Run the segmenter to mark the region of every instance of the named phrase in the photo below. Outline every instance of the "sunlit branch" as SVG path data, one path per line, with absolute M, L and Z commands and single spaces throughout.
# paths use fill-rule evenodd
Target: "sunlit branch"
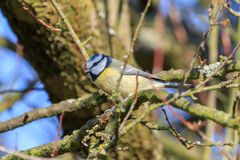
M 105 98 L 96 93 L 89 96 L 87 96 L 77 99 L 71 99 L 63 101 L 59 103 L 54 104 L 46 108 L 42 108 L 36 109 L 32 111 L 25 113 L 22 115 L 18 117 L 2 122 L 0 122 L 0 133 L 5 132 L 24 125 L 33 121 L 36 120 L 43 118 L 55 116 L 55 115 L 67 112 L 71 112 L 76 111 L 83 108 L 88 109 L 104 102 L 106 102 L 106 96 Z
M 81 52 L 81 53 L 84 58 L 85 62 L 89 59 L 89 55 L 88 55 L 86 50 L 82 43 L 75 32 L 73 28 L 68 20 L 65 16 L 63 12 L 56 1 L 54 0 L 50 0 L 50 1 L 54 7 L 58 14 L 61 19 L 66 26 L 69 31 L 70 34 L 78 48 Z M 76 55 L 77 57 L 79 56 L 77 55 Z
M 143 12 L 142 11 L 140 19 L 138 23 L 135 31 L 134 34 L 131 44 L 130 49 L 128 52 L 129 53 L 125 56 L 124 57 L 124 64 L 122 68 L 121 74 L 117 82 L 116 91 L 120 90 L 119 89 L 120 83 L 122 79 L 124 70 L 125 70 L 129 59 L 130 55 L 132 55 L 134 51 L 134 47 L 137 39 L 140 32 L 141 27 L 143 24 L 144 19 L 149 8 L 151 4 L 151 0 L 148 0 Z

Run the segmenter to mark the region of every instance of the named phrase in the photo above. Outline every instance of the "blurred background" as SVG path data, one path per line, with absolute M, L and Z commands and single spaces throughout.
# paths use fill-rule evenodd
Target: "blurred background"
M 51 102 L 46 91 L 44 90 L 44 86 L 39 79 L 37 74 L 29 63 L 20 55 L 15 52 L 17 44 L 18 39 L 12 30 L 2 12 L 0 10 L 0 79 L 0 121 L 5 121 L 23 114 L 36 108 L 49 106 Z M 0 144 L 10 149 L 19 150 L 25 150 L 39 145 L 51 142 L 57 139 L 58 129 L 58 120 L 55 116 L 54 118 L 49 118 L 38 120 L 34 122 L 18 128 L 17 129 L 0 134 Z M 3 154 L 1 152 L 1 157 Z
M 142 27 L 135 48 L 135 52 L 134 56 L 138 66 L 144 70 L 153 73 L 157 73 L 162 70 L 177 69 L 185 69 L 192 59 L 197 51 L 204 34 L 210 29 L 209 16 L 209 10 L 211 3 L 206 0 L 165 0 L 163 1 L 153 0 Z M 37 74 L 28 62 L 24 59 L 21 51 L 21 47 L 18 43 L 18 38 L 12 30 L 0 9 L 0 113 L 0 121 L 4 121 L 20 115 L 36 108 L 49 106 L 51 102 L 49 99 L 48 94 L 44 89 L 44 85 L 39 78 Z M 6 146 L 8 149 L 23 150 L 47 143 L 52 142 L 57 139 L 58 129 L 58 117 L 39 120 L 0 135 L 0 145 Z M 228 55 L 234 46 L 239 40 L 240 25 L 237 17 L 228 12 L 224 8 L 220 8 L 215 20 L 219 24 L 210 34 L 206 48 L 208 50 L 201 52 L 201 59 L 206 61 L 206 63 L 212 63 L 218 61 L 218 55 Z M 192 140 L 198 140 L 202 141 L 203 137 L 195 133 L 185 126 L 183 121 L 180 121 L 178 116 L 182 114 L 187 122 L 196 123 L 202 122 L 200 131 L 208 138 L 204 139 L 211 142 L 222 141 L 233 141 L 232 130 L 223 128 L 210 122 L 200 121 L 197 117 L 192 117 L 182 111 L 176 110 L 177 114 L 167 109 L 168 114 L 172 123 L 181 134 Z M 197 148 L 185 157 L 180 153 L 187 152 L 183 147 L 177 151 L 167 149 L 175 146 L 168 138 L 173 139 L 170 134 L 161 132 L 159 137 L 165 136 L 166 138 L 159 138 L 160 143 L 165 144 L 164 153 L 167 159 L 199 159 L 202 155 L 204 159 L 228 159 L 237 155 L 237 147 L 233 148 L 208 147 L 204 148 Z M 119 27 L 122 32 L 121 38 L 126 41 L 126 48 L 129 48 L 129 37 L 133 33 L 142 12 L 148 0 L 127 0 L 118 2 L 125 6 L 122 8 L 129 11 L 130 17 L 126 17 L 121 20 L 125 22 L 129 21 L 131 25 L 130 29 L 123 25 Z M 203 93 L 198 95 L 200 102 L 228 112 L 233 101 L 232 97 L 238 93 L 238 90 L 223 90 L 207 93 Z M 240 11 L 240 5 L 234 0 L 227 1 L 235 11 Z M 109 17 L 110 21 L 110 28 L 114 29 L 116 23 L 114 17 Z M 162 121 L 165 120 L 160 110 L 154 116 Z M 218 82 L 221 80 L 216 80 L 213 82 Z M 240 152 L 238 151 L 239 159 L 240 157 Z

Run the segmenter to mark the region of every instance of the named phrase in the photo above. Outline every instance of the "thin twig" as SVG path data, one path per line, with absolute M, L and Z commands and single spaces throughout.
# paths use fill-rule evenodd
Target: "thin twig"
M 130 130 L 137 124 L 141 122 L 144 118 L 145 116 L 149 114 L 151 110 L 150 109 L 146 109 L 147 107 L 150 108 L 157 108 L 159 106 L 163 106 L 163 103 L 158 104 L 160 103 L 156 104 L 151 104 L 149 107 L 147 104 L 143 104 L 142 106 L 144 109 L 144 110 L 141 115 L 137 117 L 134 121 L 126 125 L 122 130 L 119 136 L 120 137 L 124 135 Z
M 199 46 L 197 51 L 194 56 L 194 57 L 191 61 L 191 62 L 188 67 L 186 72 L 184 72 L 184 75 L 183 80 L 182 80 L 180 85 L 177 91 L 177 94 L 180 95 L 182 90 L 182 88 L 186 82 L 193 68 L 194 64 L 198 58 L 199 57 L 199 53 L 200 53 L 202 49 L 203 51 L 207 49 L 205 49 L 205 44 L 208 36 L 212 28 L 211 26 L 210 28 L 203 36 L 203 38 Z M 212 5 L 209 9 L 212 9 Z
M 182 115 L 175 111 L 173 107 L 171 105 L 167 105 L 167 106 L 174 116 L 186 127 L 191 130 L 195 131 L 199 129 L 199 126 L 195 125 L 190 122 L 187 121 Z
M 130 55 L 132 55 L 134 51 L 134 49 L 135 43 L 137 39 L 140 32 L 141 27 L 142 25 L 147 12 L 151 4 L 151 0 L 148 0 L 144 10 L 141 14 L 141 16 L 135 31 L 134 34 L 131 44 L 130 49 L 127 55 L 125 56 L 124 57 L 124 64 L 122 69 L 121 74 L 117 82 L 116 91 L 120 90 L 119 89 L 120 83 L 122 79 L 124 71 L 126 68 Z
M 240 94 L 238 90 L 236 97 L 236 98 L 233 105 L 232 110 L 232 118 L 235 118 L 236 116 L 236 114 L 237 110 L 236 110 L 238 105 L 239 105 L 240 98 Z M 238 84 L 239 86 L 240 88 L 240 84 Z
M 65 113 L 63 113 L 59 115 L 59 120 L 58 133 L 57 138 L 53 144 L 53 150 L 52 157 L 56 156 L 57 154 L 58 156 L 58 145 L 59 141 L 61 138 L 61 133 L 62 125 L 64 114 Z
M 203 81 L 196 86 L 195 85 L 194 89 L 190 90 L 187 90 L 186 92 L 179 94 L 181 95 L 175 96 L 179 98 L 182 97 L 183 97 L 187 95 L 193 95 L 190 93 L 194 91 L 192 90 L 197 90 L 204 86 L 207 82 L 211 80 L 220 70 L 224 68 L 227 63 L 228 63 L 230 59 L 234 57 L 234 56 L 238 50 L 240 46 L 240 43 L 238 43 L 236 47 L 235 47 L 230 55 L 220 64 L 218 68 L 217 68 Z
M 107 31 L 107 35 L 109 47 L 110 55 L 113 56 L 113 50 L 112 39 L 112 35 L 110 33 L 109 17 L 108 5 L 108 3 L 109 5 L 108 0 L 104 0 L 105 12 L 105 16 L 106 14 L 105 19 L 105 24 Z
M 239 88 L 240 86 L 240 84 L 236 83 L 224 86 L 222 86 L 222 82 L 216 85 L 209 86 L 202 88 L 199 90 L 195 90 L 190 93 L 193 94 L 194 94 L 206 91 L 216 90 L 220 89 L 229 88 Z
M 163 108 L 162 110 L 165 116 L 165 118 L 170 128 L 170 130 L 175 137 L 184 145 L 186 149 L 191 149 L 195 146 L 207 146 L 211 147 L 216 146 L 233 146 L 233 144 L 231 143 L 210 143 L 208 144 L 202 143 L 199 141 L 197 141 L 193 142 L 188 140 L 179 134 L 176 130 L 171 124 L 169 120 L 165 110 Z
M 68 152 L 75 152 L 78 150 L 82 150 L 84 144 L 82 144 L 81 140 L 83 139 L 89 129 L 90 131 L 94 126 L 98 125 L 99 122 L 98 122 L 97 118 L 93 118 L 93 119 L 88 120 L 81 128 L 72 132 L 72 134 L 64 136 L 61 140 L 59 140 L 58 146 L 59 150 L 59 154 L 62 154 Z M 52 148 L 53 143 L 52 142 L 32 148 L 21 152 L 26 153 L 32 155 L 47 157 L 51 156 L 53 147 Z M 4 159 L 16 159 L 12 156 L 14 155 L 7 155 L 2 158 Z
M 156 75 L 159 77 L 167 81 L 181 81 L 183 77 L 184 73 L 184 70 L 178 69 L 175 70 L 161 71 Z M 235 72 L 236 71 L 240 71 L 240 60 L 236 60 L 229 63 L 226 67 L 221 70 L 219 76 L 218 74 L 213 77 L 222 77 L 229 73 Z M 189 79 L 193 80 L 201 78 L 201 71 L 203 70 L 198 68 L 200 67 L 196 67 L 195 69 L 194 67 L 190 74 Z M 209 66 L 208 64 L 207 66 Z
M 167 100 L 168 99 L 164 99 L 160 97 L 158 98 L 160 98 L 162 102 L 161 103 L 157 103 L 153 104 L 152 105 L 148 107 L 148 109 L 143 112 L 137 119 L 130 123 L 124 128 L 122 134 L 120 135 L 123 135 L 137 124 L 142 121 L 143 118 L 152 111 L 157 109 L 163 106 L 164 105 L 168 105 L 172 103 L 174 104 L 175 101 L 180 98 L 188 96 L 192 96 L 193 94 L 198 93 L 203 91 L 214 90 L 212 89 L 229 88 L 234 88 L 239 87 L 239 84 L 231 84 L 233 81 L 234 80 L 240 76 L 240 73 L 238 73 L 231 79 L 227 81 L 221 83 L 217 85 L 201 88 L 194 90 L 189 90 L 189 92 L 185 92 L 178 97 L 174 96 L 171 98 Z M 191 106 L 190 108 L 192 108 Z M 182 109 L 181 107 L 180 109 Z M 186 101 L 185 102 L 186 104 Z
M 200 83 L 195 87 L 196 89 L 205 85 L 208 81 L 212 79 L 213 77 L 214 76 L 227 64 L 230 59 L 234 57 L 234 56 L 238 50 L 240 46 L 240 43 L 238 43 L 236 47 L 235 47 L 230 55 L 223 61 L 219 67 L 210 74 L 208 78 Z
M 240 12 L 236 11 L 235 11 L 231 8 L 229 3 L 226 3 L 223 5 L 225 9 L 226 9 L 232 14 L 235 16 L 240 17 Z M 237 2 L 237 1 L 236 0 L 236 2 Z
M 50 0 L 51 3 L 57 12 L 59 16 L 63 22 L 66 26 L 69 31 L 70 34 L 78 48 L 80 50 L 83 57 L 86 63 L 87 60 L 88 62 L 89 56 L 90 55 L 88 55 L 86 50 L 82 43 L 75 32 L 73 28 L 68 20 L 65 16 L 63 12 L 55 0 Z
M 235 80 L 239 78 L 240 76 L 240 72 L 237 73 L 237 74 L 233 76 L 233 78 L 226 81 L 221 82 L 215 85 L 205 87 L 192 90 L 190 93 L 192 93 L 189 95 L 194 95 L 194 94 L 206 91 L 221 89 L 228 88 L 239 88 L 240 86 L 240 84 L 238 83 L 233 83 L 234 81 Z M 183 94 L 182 96 L 187 96 L 187 94 Z
M 29 7 L 23 6 L 23 9 L 32 17 L 40 24 L 51 31 L 55 32 L 59 32 L 62 30 L 60 28 L 56 28 L 51 25 L 48 24 L 42 20 L 36 17 L 32 11 L 29 10 L 31 9 L 27 8 Z
M 126 122 L 130 116 L 137 102 L 138 98 L 138 89 L 139 85 L 138 78 L 138 73 L 136 76 L 136 85 L 134 94 L 134 98 L 133 103 L 132 103 L 128 112 L 124 118 L 119 128 L 119 133 L 121 133 L 121 131 Z
M 0 96 L 1 94 L 12 93 L 23 93 L 34 90 L 44 90 L 44 88 L 26 88 L 28 89 L 20 90 L 12 89 L 4 90 L 0 91 Z
M 169 120 L 165 110 L 163 108 L 162 110 L 165 116 L 165 118 L 174 136 L 176 136 L 179 141 L 188 149 L 190 149 L 193 147 L 190 148 L 188 145 L 188 143 L 186 139 L 181 136 L 171 124 Z
M 206 33 L 204 33 L 202 40 L 199 46 L 197 51 L 194 56 L 189 65 L 185 70 L 182 81 L 181 82 L 178 88 L 177 93 L 180 94 L 184 85 L 186 82 L 192 70 L 195 63 L 198 58 L 201 51 L 201 50 L 205 50 L 205 44 L 210 31 L 209 29 Z
M 91 36 L 89 37 L 84 41 L 82 43 L 83 47 L 84 46 L 93 38 Z
M 146 121 L 141 121 L 140 123 L 144 126 L 148 128 L 148 129 L 155 130 L 168 130 L 169 131 L 170 130 L 169 126 L 163 125 L 158 124 L 158 123 Z
M 211 141 L 203 131 L 199 130 L 198 132 L 197 130 L 197 133 L 203 140 L 208 142 L 209 143 L 213 143 Z M 223 155 L 229 160 L 231 160 L 230 156 L 222 149 L 220 147 L 216 146 Z
M 20 152 L 14 151 L 8 149 L 3 146 L 0 146 L 0 151 L 6 153 L 10 154 L 14 156 L 19 157 L 26 160 L 50 160 L 50 158 L 36 157 L 25 154 Z

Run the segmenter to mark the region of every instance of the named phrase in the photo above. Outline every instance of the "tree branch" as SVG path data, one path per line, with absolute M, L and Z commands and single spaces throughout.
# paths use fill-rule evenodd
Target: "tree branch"
M 68 152 L 72 152 L 79 151 L 79 150 L 83 151 L 81 155 L 85 157 L 80 157 L 85 159 L 86 155 L 84 155 L 84 149 L 85 149 L 90 146 L 85 142 L 92 138 L 92 135 L 96 132 L 101 133 L 97 131 L 100 127 L 104 128 L 105 124 L 107 124 L 113 113 L 109 112 L 104 112 L 103 114 L 87 121 L 85 125 L 84 125 L 78 130 L 72 131 L 74 132 L 70 135 L 65 136 L 62 140 L 59 140 L 57 146 L 59 155 Z M 54 151 L 54 146 L 57 144 L 54 142 L 36 147 L 33 148 L 28 150 L 22 151 L 22 153 L 33 156 L 50 157 Z M 7 155 L 4 157 L 0 159 L 7 160 L 14 160 L 16 159 L 16 155 Z
M 82 43 L 78 37 L 70 23 L 66 17 L 56 1 L 54 0 L 50 0 L 51 4 L 53 5 L 59 16 L 66 26 L 69 31 L 70 34 L 78 48 L 81 52 L 81 53 L 84 58 L 85 62 L 89 59 L 89 55 L 88 55 L 86 50 Z M 78 57 L 78 55 L 75 56 Z
M 221 125 L 237 129 L 239 132 L 240 128 L 240 117 L 233 118 L 230 114 L 196 103 L 192 103 L 187 100 L 183 98 L 181 98 L 171 102 L 172 105 L 189 113 L 196 116 L 203 118 L 209 119 Z M 59 141 L 58 146 L 58 153 L 61 154 L 66 152 L 79 150 L 83 146 L 82 141 L 88 134 L 87 130 L 91 131 L 98 122 L 100 124 L 99 128 L 102 124 L 103 120 L 99 120 L 102 116 L 100 118 L 96 118 L 88 121 L 85 125 L 81 127 L 81 129 L 74 132 L 71 136 L 66 136 L 61 140 Z M 92 107 L 98 104 L 98 103 L 106 101 L 106 98 L 104 98 L 98 94 L 93 95 L 83 98 L 79 99 L 73 102 L 70 100 L 64 101 L 58 104 L 61 108 L 57 111 L 58 113 L 69 112 L 75 110 L 75 107 L 82 108 L 87 108 Z M 155 92 L 151 90 L 146 91 L 142 91 L 138 93 L 138 101 L 136 105 L 140 105 L 144 102 L 149 101 L 155 104 L 148 107 L 146 107 L 146 112 L 149 113 L 154 110 L 164 105 L 164 103 L 158 103 L 170 96 L 166 91 L 162 90 Z M 52 152 L 53 147 L 51 142 L 50 144 L 43 145 L 23 152 L 30 155 L 39 156 L 49 156 Z M 36 114 L 37 113 L 41 115 L 39 117 L 43 118 L 46 115 L 45 112 L 37 112 L 33 111 L 28 113 L 28 115 Z M 134 100 L 133 96 L 128 102 L 127 100 L 125 107 L 129 108 Z M 123 134 L 128 132 L 134 125 L 126 130 L 127 125 L 123 130 L 124 130 Z M 94 134 L 91 132 L 98 132 L 98 136 L 101 133 L 96 129 L 88 133 Z M 50 114 L 56 114 L 56 111 L 51 111 Z M 11 156 L 7 156 L 7 159 L 11 159 Z M 108 137 L 112 137 L 115 135 L 108 135 Z M 72 105 L 75 106 L 73 110 L 71 107 Z M 104 121 L 105 125 L 108 121 Z M 18 117 L 18 119 L 23 120 Z M 57 106 L 57 104 L 54 105 Z
M 80 150 L 80 149 L 85 146 L 82 144 L 82 140 L 86 134 L 86 132 L 89 128 L 90 129 L 97 124 L 97 118 L 87 121 L 87 123 L 78 130 L 74 131 L 71 135 L 66 136 L 61 140 L 59 140 L 58 145 L 58 154 L 62 154 L 68 152 Z M 52 143 L 50 143 L 33 148 L 22 152 L 29 155 L 37 156 L 48 157 L 53 153 L 53 145 L 55 145 L 54 142 Z M 3 156 L 2 160 L 15 160 L 16 158 L 16 157 L 12 155 L 8 155 L 4 157 Z
M 173 70 L 163 71 L 160 72 L 156 75 L 163 79 L 167 81 L 180 80 L 182 80 L 184 76 L 184 73 L 185 71 L 181 69 L 177 69 L 175 70 L 171 69 Z M 228 73 L 236 71 L 240 71 L 240 61 L 237 61 L 230 64 L 229 64 L 219 72 L 219 74 L 214 77 L 217 77 L 222 76 Z M 200 73 L 201 69 L 197 68 L 193 68 L 189 75 L 188 79 L 196 79 L 200 78 Z
M 10 150 L 4 147 L 5 146 L 0 146 L 0 151 L 6 153 L 10 154 L 16 157 L 17 158 L 18 157 L 25 160 L 52 160 L 50 158 L 48 159 L 49 158 L 37 157 L 29 156 L 29 155 L 19 152 Z
M 18 117 L 8 120 L 4 122 L 0 122 L 0 133 L 11 130 L 18 127 L 22 126 L 35 120 L 37 120 L 43 118 L 54 116 L 61 113 L 70 112 L 76 111 L 82 109 L 89 109 L 95 106 L 104 102 L 106 102 L 106 97 L 102 96 L 101 96 L 97 93 L 91 95 L 76 99 L 71 99 L 63 101 L 59 103 L 54 104 L 46 108 L 35 109 L 35 110 L 26 113 Z
M 176 99 L 172 98 L 173 99 L 169 100 L 169 104 L 173 105 L 175 107 L 185 111 L 194 116 L 211 120 L 223 126 L 234 128 L 240 131 L 240 117 L 232 118 L 233 117 L 229 114 L 225 112 L 218 110 L 217 109 L 202 105 L 198 103 L 194 103 L 184 98 Z M 161 101 L 171 98 L 171 95 L 169 95 L 167 91 L 163 90 L 158 90 L 160 91 L 155 92 L 151 90 L 146 90 L 148 91 L 143 91 L 139 93 L 138 104 L 140 103 L 140 104 L 144 102 L 149 101 L 154 104 L 150 105 L 150 107 L 146 108 L 142 115 L 137 118 L 136 121 L 134 121 L 130 123 L 124 128 L 123 129 L 122 136 L 135 126 L 135 124 L 141 122 L 144 117 L 152 111 L 153 111 L 165 105 L 165 103 Z
M 38 119 L 53 116 L 60 113 L 68 112 L 72 112 L 81 109 L 79 108 L 91 107 L 95 105 L 101 100 L 106 101 L 105 96 L 102 100 L 98 94 L 92 94 L 94 95 L 88 97 L 77 99 L 77 100 L 72 102 L 72 101 L 67 100 L 53 105 L 47 108 L 38 109 L 31 112 L 26 113 L 23 115 L 19 117 L 3 122 L 0 123 L 0 133 L 3 132 L 10 130 L 31 122 Z M 224 120 L 221 122 L 211 115 L 207 114 L 210 113 L 216 113 L 217 110 L 212 110 L 209 108 L 205 106 L 203 106 L 199 104 L 191 104 L 194 106 L 200 106 L 205 108 L 199 112 L 198 108 L 194 108 L 196 109 L 186 107 L 182 104 L 189 102 L 185 100 L 180 99 L 182 100 L 176 101 L 178 105 L 176 105 L 177 107 L 186 111 L 190 113 L 191 114 L 202 117 L 209 118 L 214 121 L 218 123 L 223 124 L 228 126 Z M 161 77 L 167 77 L 164 79 L 171 80 L 178 79 L 178 80 L 182 79 L 184 74 L 184 70 L 170 70 L 168 71 L 163 71 L 159 73 L 160 78 Z M 233 63 L 229 65 L 220 72 L 224 73 L 227 73 L 235 71 L 240 71 L 240 61 L 235 62 L 237 63 Z M 190 74 L 190 79 L 195 79 L 199 78 L 200 72 L 199 70 L 195 69 L 193 69 Z M 223 112 L 223 113 L 224 118 L 227 113 Z M 231 128 L 232 127 L 234 126 L 230 124 Z M 217 111 L 221 113 L 222 113 L 221 111 Z M 207 115 L 203 115 L 205 114 L 205 111 Z M 90 101 L 93 100 L 92 102 Z

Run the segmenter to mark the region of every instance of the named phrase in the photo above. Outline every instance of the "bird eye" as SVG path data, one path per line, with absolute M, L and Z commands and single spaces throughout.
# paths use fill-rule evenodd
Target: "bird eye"
M 96 66 L 98 62 L 95 62 L 94 61 L 93 66 Z

